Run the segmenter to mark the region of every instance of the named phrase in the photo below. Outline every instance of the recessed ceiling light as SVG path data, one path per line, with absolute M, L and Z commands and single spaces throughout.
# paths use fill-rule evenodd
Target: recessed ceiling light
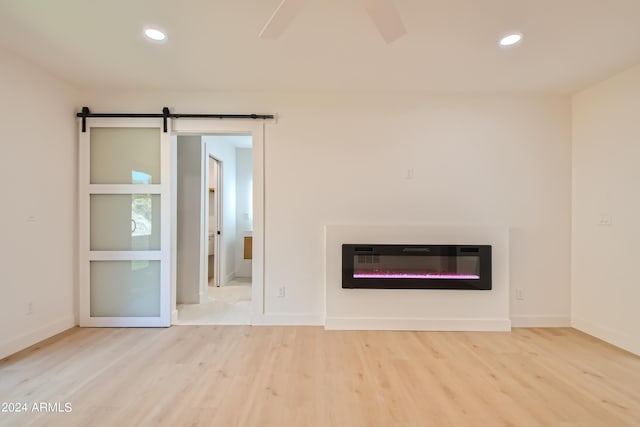
M 500 39 L 499 45 L 503 47 L 507 47 L 512 46 L 519 43 L 522 39 L 522 34 L 520 33 L 511 33 L 506 35 Z
M 154 41 L 164 41 L 166 38 L 166 34 L 160 30 L 156 28 L 152 27 L 146 27 L 144 31 L 145 36 L 150 39 Z

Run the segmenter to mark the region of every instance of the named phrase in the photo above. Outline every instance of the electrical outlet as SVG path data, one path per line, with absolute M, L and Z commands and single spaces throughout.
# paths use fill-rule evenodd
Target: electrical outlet
M 607 215 L 602 215 L 599 220 L 598 225 L 601 226 L 611 226 L 612 224 L 612 220 L 611 216 Z
M 32 315 L 33 313 L 33 304 L 32 302 L 28 302 L 26 308 L 26 315 Z
M 524 293 L 523 289 L 519 288 L 516 288 L 515 291 L 515 296 L 516 300 L 524 300 Z
M 406 171 L 405 178 L 406 180 L 410 180 L 414 178 L 414 169 L 412 168 L 408 168 Z
M 284 286 L 277 288 L 277 297 L 281 298 L 285 297 L 285 288 Z

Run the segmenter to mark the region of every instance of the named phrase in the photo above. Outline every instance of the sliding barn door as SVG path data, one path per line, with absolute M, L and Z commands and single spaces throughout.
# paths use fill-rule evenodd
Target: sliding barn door
M 94 327 L 139 327 L 148 326 L 161 327 L 170 325 L 170 133 L 164 133 L 162 119 L 96 119 L 87 119 L 86 132 L 80 131 L 79 146 L 79 255 L 80 260 L 79 293 L 80 325 Z

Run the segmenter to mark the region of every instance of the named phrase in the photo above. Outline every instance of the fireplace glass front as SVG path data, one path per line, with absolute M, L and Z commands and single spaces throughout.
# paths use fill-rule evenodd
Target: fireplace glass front
M 491 245 L 377 245 L 343 244 L 343 288 L 427 289 L 475 289 L 486 290 L 491 289 Z

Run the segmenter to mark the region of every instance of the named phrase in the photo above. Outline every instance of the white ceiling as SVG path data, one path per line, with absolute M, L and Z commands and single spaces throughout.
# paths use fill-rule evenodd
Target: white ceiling
M 107 0 L 103 1 L 71 0 L 1 0 L 0 5 L 0 43 L 79 87 L 162 88 L 189 90 L 296 91 L 300 90 L 343 91 L 547 92 L 571 93 L 640 61 L 640 0 L 394 0 L 407 29 L 407 35 L 391 44 L 383 41 L 359 0 L 311 0 L 279 40 L 260 40 L 257 35 L 281 0 Z M 142 37 L 142 27 L 153 24 L 165 28 L 169 38 L 165 44 L 149 43 Z M 502 49 L 497 46 L 499 36 L 511 29 L 526 34 L 523 43 L 518 48 Z

